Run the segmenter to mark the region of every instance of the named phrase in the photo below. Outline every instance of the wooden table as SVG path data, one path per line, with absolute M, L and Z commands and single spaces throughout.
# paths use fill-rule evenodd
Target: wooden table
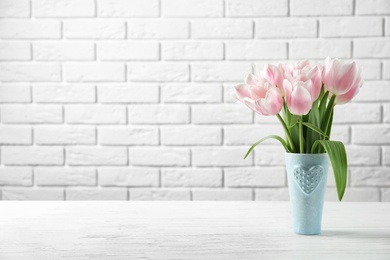
M 323 233 L 318 236 L 307 236 L 297 235 L 292 232 L 290 206 L 287 202 L 128 202 L 0 202 L 0 259 L 171 259 L 306 259 L 390 259 L 390 203 L 349 203 L 325 202 L 323 221 Z

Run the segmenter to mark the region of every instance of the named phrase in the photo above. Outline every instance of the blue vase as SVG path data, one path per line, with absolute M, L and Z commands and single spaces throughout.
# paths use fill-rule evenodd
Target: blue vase
M 328 174 L 329 161 L 327 153 L 319 154 L 308 154 L 286 153 L 285 155 L 290 199 L 292 208 L 293 228 L 295 233 L 305 235 L 313 235 L 320 234 L 321 230 L 322 213 Z

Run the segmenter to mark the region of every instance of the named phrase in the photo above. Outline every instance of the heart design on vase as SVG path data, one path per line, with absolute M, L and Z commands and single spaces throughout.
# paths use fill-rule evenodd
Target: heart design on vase
M 296 167 L 293 172 L 295 179 L 300 187 L 304 193 L 309 194 L 313 192 L 320 182 L 322 178 L 323 174 L 323 167 L 319 165 L 316 165 L 307 170 L 300 166 Z

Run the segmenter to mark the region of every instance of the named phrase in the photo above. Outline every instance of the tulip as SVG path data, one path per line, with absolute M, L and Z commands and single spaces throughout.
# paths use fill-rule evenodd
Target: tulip
M 278 88 L 273 85 L 267 80 L 263 78 L 259 78 L 252 74 L 249 74 L 246 79 L 246 84 L 241 84 L 234 87 L 233 96 L 239 101 L 243 103 L 258 114 L 267 116 L 270 115 L 275 115 L 280 112 L 283 105 L 283 99 L 281 94 Z
M 318 98 L 321 91 L 322 83 L 322 79 L 321 70 L 319 65 L 311 66 L 309 61 L 304 60 L 297 63 L 293 66 L 288 66 L 286 65 L 284 70 L 285 72 L 285 78 L 290 81 L 293 86 L 295 82 L 300 81 L 305 82 L 309 80 L 313 83 L 309 90 L 311 95 L 312 100 L 316 100 Z
M 264 77 L 265 78 L 271 83 L 275 86 L 282 90 L 283 83 L 284 77 L 283 75 L 284 73 L 282 69 L 282 66 L 277 66 L 270 64 L 266 64 L 262 73 Z
M 358 78 L 352 86 L 351 89 L 344 94 L 340 95 L 337 95 L 335 99 L 335 104 L 341 105 L 349 102 L 359 91 L 360 87 L 361 87 L 363 82 L 362 81 L 360 76 L 360 74 Z
M 297 115 L 306 115 L 311 109 L 312 105 L 315 100 L 312 97 L 311 91 L 313 87 L 313 84 L 311 80 L 307 80 L 306 82 L 300 81 L 296 81 L 292 84 L 289 80 L 285 79 L 283 83 L 286 95 L 286 102 L 289 110 L 292 114 Z
M 325 90 L 329 91 L 332 95 L 336 95 L 336 99 L 338 99 L 339 104 L 348 102 L 352 99 L 357 92 L 361 85 L 361 81 L 360 70 L 357 66 L 355 62 L 350 63 L 337 59 L 332 59 L 327 57 L 325 61 L 325 65 L 322 74 L 323 81 Z M 339 98 L 338 96 L 343 96 Z

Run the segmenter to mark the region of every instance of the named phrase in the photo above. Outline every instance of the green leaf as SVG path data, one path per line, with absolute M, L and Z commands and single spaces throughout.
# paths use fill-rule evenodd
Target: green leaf
M 284 147 L 287 152 L 291 152 L 287 144 L 284 139 L 279 136 L 275 135 L 270 135 L 261 139 L 257 142 L 252 145 L 246 154 L 244 158 L 245 160 L 248 156 L 251 153 L 255 147 L 264 141 L 268 139 L 274 139 L 279 141 Z
M 324 117 L 327 101 L 329 94 L 329 92 L 326 92 L 323 96 L 320 102 L 319 108 L 319 112 L 320 118 L 323 118 Z
M 323 136 L 328 137 L 326 133 L 325 133 L 319 128 L 313 124 L 306 122 L 301 123 L 306 126 L 312 130 L 322 135 Z
M 312 148 L 312 152 L 313 154 L 318 145 L 322 146 L 328 154 L 331 162 L 335 178 L 336 186 L 339 200 L 341 201 L 343 197 L 345 191 L 347 180 L 347 157 L 344 145 L 342 142 L 338 141 L 321 140 L 317 140 L 314 144 Z
M 289 129 L 291 128 L 298 123 L 299 119 L 299 116 L 295 115 L 291 115 L 290 119 L 287 126 Z
M 317 99 L 313 105 L 313 106 L 309 114 L 308 124 L 309 123 L 310 123 L 319 128 L 320 126 L 320 122 L 319 109 L 318 105 L 319 99 Z M 316 140 L 320 140 L 321 139 L 321 135 L 315 131 L 308 129 L 306 137 L 306 152 L 309 153 L 310 153 L 311 148 Z

